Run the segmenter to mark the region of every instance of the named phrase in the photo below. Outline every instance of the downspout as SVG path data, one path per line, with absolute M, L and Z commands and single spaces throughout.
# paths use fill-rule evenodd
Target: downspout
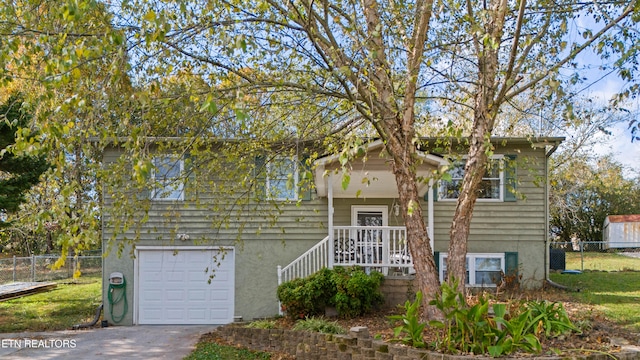
M 553 287 L 559 288 L 565 290 L 569 290 L 568 288 L 560 284 L 555 283 L 550 279 L 549 258 L 550 254 L 549 243 L 549 229 L 550 225 L 549 218 L 550 214 L 549 207 L 549 190 L 550 186 L 549 175 L 549 158 L 558 148 L 561 142 L 555 141 L 551 149 L 546 152 L 545 157 L 544 168 L 546 181 L 544 193 L 545 199 L 545 218 L 544 253 L 544 270 L 546 283 Z

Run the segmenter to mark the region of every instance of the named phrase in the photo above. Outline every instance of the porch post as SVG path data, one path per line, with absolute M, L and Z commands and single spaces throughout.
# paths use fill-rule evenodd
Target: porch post
M 430 179 L 428 189 L 427 195 L 428 201 L 428 222 L 427 227 L 428 234 L 430 241 L 430 245 L 433 251 L 435 251 L 434 244 L 434 208 L 433 187 L 434 183 L 433 179 Z
M 328 268 L 333 270 L 334 264 L 334 256 L 335 252 L 333 220 L 334 209 L 333 204 L 333 197 L 332 174 L 333 173 L 329 172 L 328 177 L 328 190 L 327 194 L 328 204 L 328 225 L 329 235 L 328 233 L 329 241 L 329 245 L 328 247 L 329 253 L 327 254 L 328 258 Z

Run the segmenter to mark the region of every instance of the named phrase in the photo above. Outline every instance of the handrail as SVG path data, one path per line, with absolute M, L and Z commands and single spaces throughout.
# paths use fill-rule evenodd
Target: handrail
M 327 236 L 288 265 L 284 267 L 278 266 L 278 285 L 296 278 L 301 278 L 306 277 L 316 272 L 325 267 L 329 267 L 329 256 L 331 248 L 329 245 L 329 236 Z

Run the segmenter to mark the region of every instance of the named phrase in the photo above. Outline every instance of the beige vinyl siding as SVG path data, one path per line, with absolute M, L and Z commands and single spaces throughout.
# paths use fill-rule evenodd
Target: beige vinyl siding
M 505 202 L 477 201 L 473 214 L 468 245 L 468 253 L 489 253 L 518 252 L 521 265 L 520 273 L 525 284 L 529 283 L 533 285 L 543 280 L 545 252 L 544 244 L 547 234 L 545 216 L 545 203 L 544 199 L 546 182 L 545 173 L 545 149 L 532 149 L 526 146 L 521 148 L 514 148 L 498 149 L 507 154 L 517 154 L 517 168 L 518 182 L 517 189 L 525 198 L 518 197 L 517 202 Z M 447 252 L 449 243 L 449 233 L 456 201 L 439 201 L 434 202 L 434 224 L 435 252 Z M 422 207 L 426 209 L 425 202 Z

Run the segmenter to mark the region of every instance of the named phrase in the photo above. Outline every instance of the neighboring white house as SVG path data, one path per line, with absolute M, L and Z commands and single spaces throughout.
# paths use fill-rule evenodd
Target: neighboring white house
M 605 248 L 640 248 L 640 214 L 634 215 L 610 215 L 605 218 L 603 230 L 603 240 Z

